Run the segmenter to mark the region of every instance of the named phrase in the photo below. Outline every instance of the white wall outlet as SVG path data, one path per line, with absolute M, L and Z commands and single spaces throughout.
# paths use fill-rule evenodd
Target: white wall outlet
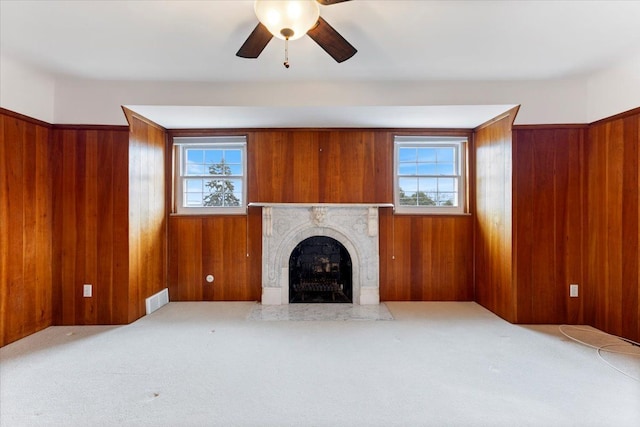
M 577 284 L 570 284 L 569 295 L 571 297 L 578 297 L 579 295 L 579 285 Z
M 92 297 L 92 285 L 90 284 L 84 284 L 83 289 L 83 297 Z

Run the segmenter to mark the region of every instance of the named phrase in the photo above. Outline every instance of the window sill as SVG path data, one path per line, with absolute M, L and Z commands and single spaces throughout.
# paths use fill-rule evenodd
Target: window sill
M 454 217 L 469 217 L 473 215 L 472 213 L 463 213 L 445 212 L 441 213 L 435 212 L 401 212 L 395 211 L 393 215 L 404 216 L 432 216 L 443 217 L 447 216 Z
M 200 212 L 186 213 L 182 212 L 178 213 L 179 212 L 173 212 L 169 214 L 169 217 L 186 217 L 190 218 L 197 217 L 202 217 L 237 216 L 246 216 L 248 212 L 244 211 L 245 212 Z

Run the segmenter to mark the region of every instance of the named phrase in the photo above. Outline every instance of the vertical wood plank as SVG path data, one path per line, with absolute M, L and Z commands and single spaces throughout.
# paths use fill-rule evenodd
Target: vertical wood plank
M 122 305 L 126 306 L 128 298 L 122 291 L 128 289 L 128 228 L 127 159 L 128 131 L 121 129 L 96 129 L 76 127 L 68 128 L 56 127 L 53 132 L 53 148 L 59 160 L 54 179 L 57 197 L 53 207 L 55 219 L 53 224 L 55 253 L 54 298 L 60 306 L 57 310 L 56 324 L 121 324 L 127 322 L 127 316 L 122 313 Z M 82 287 L 85 283 L 93 285 L 93 297 L 87 298 L 82 297 Z
M 476 279 L 476 299 L 480 304 L 509 321 L 514 321 L 516 317 L 515 280 L 513 273 L 512 247 L 513 243 L 512 228 L 512 196 L 512 143 L 511 126 L 517 110 L 512 110 L 508 115 L 476 131 L 474 141 L 476 165 L 476 223 L 475 227 Z
M 591 125 L 585 155 L 589 173 L 587 184 L 588 230 L 586 274 L 588 288 L 593 289 L 593 314 L 588 320 L 598 328 L 636 341 L 640 340 L 640 311 L 638 298 L 640 283 L 638 276 L 640 254 L 638 250 L 640 214 L 638 179 L 640 165 L 638 151 L 640 127 L 640 111 L 634 111 L 622 117 L 614 117 Z
M 165 130 L 125 109 L 130 126 L 129 151 L 129 262 L 128 322 L 132 322 L 145 314 L 145 299 L 165 288 L 167 284 L 165 267 L 167 260 L 165 248 L 167 236 L 165 175 L 164 170 L 165 166 L 166 134 Z
M 52 325 L 53 310 L 51 273 L 53 265 L 51 254 L 52 237 L 51 216 L 52 196 L 51 175 L 50 127 L 45 124 L 0 111 L 0 347 Z

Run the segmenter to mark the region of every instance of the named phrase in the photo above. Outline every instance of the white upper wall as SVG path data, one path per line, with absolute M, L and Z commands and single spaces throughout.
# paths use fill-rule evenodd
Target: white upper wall
M 37 119 L 50 123 L 54 123 L 54 108 L 55 80 L 52 75 L 44 73 L 15 60 L 3 54 L 0 58 L 0 107 Z
M 557 80 L 494 82 L 365 82 L 219 83 L 126 82 L 55 78 L 2 55 L 0 73 L 0 106 L 13 111 L 51 123 L 62 124 L 88 124 L 127 125 L 121 105 L 229 106 L 348 107 L 371 106 L 427 106 L 521 104 L 515 124 L 589 123 L 640 106 L 640 59 L 630 60 L 588 78 Z
M 604 118 L 635 108 L 640 107 L 640 54 L 636 57 L 630 58 L 607 69 L 593 75 L 588 80 L 587 92 L 588 94 L 588 122 L 592 122 Z
M 535 124 L 546 123 L 582 123 L 586 121 L 586 92 L 584 80 L 518 82 L 354 82 L 336 83 L 324 82 L 302 83 L 224 83 L 100 82 L 85 80 L 60 79 L 56 84 L 55 123 L 126 124 L 120 105 L 222 106 L 247 106 L 310 107 L 425 106 L 522 104 L 517 123 Z M 295 123 L 295 117 L 290 117 L 291 126 L 304 126 L 304 123 Z

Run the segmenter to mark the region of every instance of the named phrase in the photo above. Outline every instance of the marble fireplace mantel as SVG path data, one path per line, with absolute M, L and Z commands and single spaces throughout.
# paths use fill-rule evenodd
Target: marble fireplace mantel
M 378 207 L 393 207 L 393 204 L 344 204 L 322 203 L 250 203 L 248 207 L 262 207 L 262 304 L 267 305 L 289 304 L 289 259 L 293 250 L 301 241 L 313 236 L 327 236 L 339 241 L 348 251 L 352 259 L 353 277 L 353 303 L 362 305 L 379 304 L 379 232 Z

